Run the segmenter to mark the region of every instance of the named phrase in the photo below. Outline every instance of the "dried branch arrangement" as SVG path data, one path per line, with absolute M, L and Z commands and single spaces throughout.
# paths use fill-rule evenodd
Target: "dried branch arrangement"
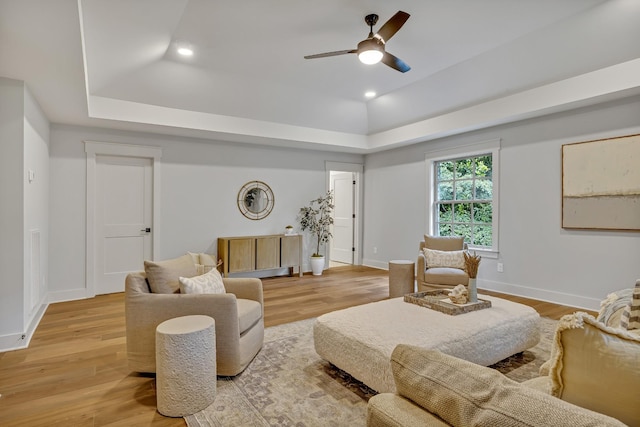
M 469 278 L 476 278 L 479 265 L 481 260 L 481 256 L 476 255 L 476 252 L 472 255 L 465 251 L 463 253 L 465 261 L 466 270 Z

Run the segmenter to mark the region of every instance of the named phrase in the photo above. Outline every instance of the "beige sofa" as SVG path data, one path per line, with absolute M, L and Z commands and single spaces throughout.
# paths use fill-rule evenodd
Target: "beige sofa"
M 371 427 L 390 426 L 468 426 L 472 425 L 501 426 L 640 426 L 640 369 L 640 336 L 622 329 L 608 327 L 584 312 L 562 317 L 555 335 L 551 358 L 541 369 L 541 373 L 548 374 L 520 384 L 510 380 L 495 370 L 470 363 L 438 352 L 400 344 L 393 352 L 391 361 L 397 394 L 383 393 L 370 398 L 368 406 L 367 425 Z
M 161 322 L 173 318 L 188 315 L 207 315 L 215 318 L 217 369 L 217 375 L 232 376 L 243 371 L 262 347 L 264 336 L 264 311 L 262 281 L 254 278 L 226 278 L 222 280 L 227 293 L 212 294 L 152 293 L 144 271 L 127 275 L 125 286 L 125 296 L 127 355 L 130 369 L 139 372 L 155 372 L 155 329 Z

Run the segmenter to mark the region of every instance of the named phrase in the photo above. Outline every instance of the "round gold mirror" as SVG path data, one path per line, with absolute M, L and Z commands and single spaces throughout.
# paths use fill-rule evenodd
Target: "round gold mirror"
M 263 182 L 259 181 L 250 181 L 241 188 L 238 194 L 238 207 L 242 214 L 246 217 L 253 220 L 258 220 L 264 218 L 270 214 L 274 206 L 275 201 L 273 192 L 269 186 Z

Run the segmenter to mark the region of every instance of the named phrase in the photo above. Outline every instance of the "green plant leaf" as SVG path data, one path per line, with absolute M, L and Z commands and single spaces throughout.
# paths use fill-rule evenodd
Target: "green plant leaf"
M 330 229 L 333 222 L 332 212 L 334 208 L 333 201 L 333 191 L 328 191 L 325 195 L 311 201 L 309 206 L 300 208 L 298 218 L 302 231 L 309 231 L 317 240 L 316 250 L 312 256 L 320 256 L 320 248 L 321 244 L 328 242 L 332 236 Z

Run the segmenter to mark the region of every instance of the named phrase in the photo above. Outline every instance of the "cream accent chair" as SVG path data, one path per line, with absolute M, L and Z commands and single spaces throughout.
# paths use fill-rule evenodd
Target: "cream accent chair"
M 417 260 L 417 282 L 418 292 L 441 289 L 447 289 L 452 288 L 459 284 L 468 286 L 469 278 L 465 270 L 455 268 L 443 267 L 429 268 L 426 263 L 426 259 L 423 252 L 424 248 L 442 251 L 453 251 L 466 250 L 467 246 L 463 237 L 451 236 L 435 236 L 425 235 L 419 246 L 419 254 Z
M 155 335 L 156 327 L 165 320 L 186 315 L 207 315 L 215 319 L 217 368 L 217 374 L 223 376 L 234 376 L 243 371 L 261 349 L 264 337 L 264 311 L 262 281 L 255 278 L 225 278 L 223 281 L 227 294 L 173 294 L 151 293 L 144 271 L 127 275 L 125 283 L 125 300 L 127 355 L 130 368 L 134 371 L 152 373 L 156 372 L 155 353 Z

